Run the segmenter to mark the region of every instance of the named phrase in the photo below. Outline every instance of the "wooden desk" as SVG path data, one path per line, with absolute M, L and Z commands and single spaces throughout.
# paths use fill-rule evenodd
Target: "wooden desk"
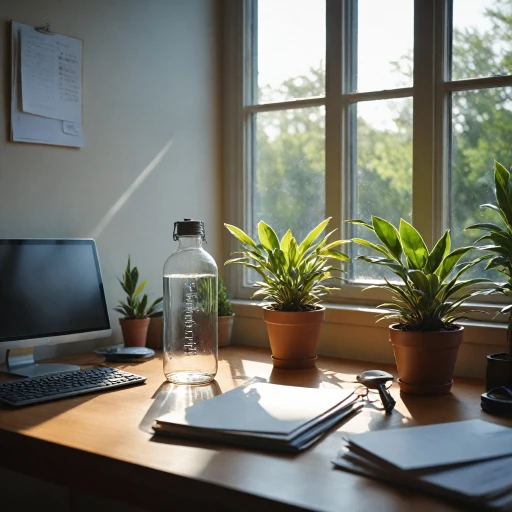
M 353 388 L 354 375 L 363 370 L 378 367 L 394 373 L 394 368 L 367 363 L 319 357 L 316 369 L 300 371 L 273 370 L 267 350 L 235 346 L 220 349 L 219 374 L 214 385 L 194 388 L 172 386 L 164 380 L 161 356 L 140 364 L 110 364 L 148 377 L 146 385 L 105 393 L 87 395 L 15 410 L 0 407 L 0 466 L 76 489 L 131 503 L 150 510 L 174 510 L 186 506 L 188 510 L 266 510 L 302 510 L 368 512 L 431 511 L 445 512 L 459 509 L 429 497 L 395 488 L 335 469 L 330 462 L 339 449 L 342 433 L 480 418 L 512 426 L 512 421 L 486 415 L 480 410 L 479 397 L 483 390 L 483 382 L 471 379 L 456 379 L 451 396 L 432 398 L 401 395 L 395 386 L 392 391 L 398 405 L 390 416 L 377 409 L 378 403 L 370 404 L 309 450 L 297 456 L 281 455 L 210 445 L 200 445 L 152 436 L 150 428 L 154 418 L 173 409 L 233 388 L 258 375 L 277 384 Z M 102 363 L 101 358 L 89 354 L 64 359 L 84 367 Z

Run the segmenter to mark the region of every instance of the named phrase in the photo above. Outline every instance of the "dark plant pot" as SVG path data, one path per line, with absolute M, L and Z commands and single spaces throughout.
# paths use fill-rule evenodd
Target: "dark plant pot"
M 218 316 L 218 346 L 221 347 L 230 345 L 234 320 L 235 315 L 234 314 L 230 316 Z
M 401 392 L 418 395 L 442 395 L 450 393 L 451 387 L 453 382 L 452 377 L 459 348 L 463 340 L 463 327 L 455 331 L 437 331 L 421 332 L 403 331 L 392 325 L 390 329 L 390 340 L 393 346 L 399 378 L 398 382 Z
M 161 316 L 150 317 L 150 321 L 147 333 L 146 342 L 146 346 L 152 349 L 163 349 L 163 317 Z
M 486 382 L 486 390 L 488 391 L 493 388 L 504 386 L 512 386 L 512 361 L 510 361 L 507 353 L 496 353 L 487 355 Z
M 316 352 L 322 323 L 325 316 L 325 307 L 314 311 L 294 312 L 275 311 L 266 306 L 263 308 L 272 354 L 273 367 L 289 369 L 301 369 L 314 367 L 317 357 Z
M 150 321 L 149 317 L 144 319 L 119 319 L 123 335 L 124 345 L 126 347 L 141 347 L 145 346 L 147 333 Z

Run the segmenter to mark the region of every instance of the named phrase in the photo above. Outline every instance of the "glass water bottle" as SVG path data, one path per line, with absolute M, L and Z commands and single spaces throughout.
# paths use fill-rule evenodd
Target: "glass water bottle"
M 174 240 L 179 242 L 179 247 L 168 259 L 164 266 L 163 288 L 164 292 L 164 373 L 168 381 L 178 384 L 200 385 L 210 383 L 217 373 L 218 343 L 217 291 L 218 281 L 218 272 L 216 262 L 202 247 L 205 235 L 203 222 L 185 219 L 174 223 Z

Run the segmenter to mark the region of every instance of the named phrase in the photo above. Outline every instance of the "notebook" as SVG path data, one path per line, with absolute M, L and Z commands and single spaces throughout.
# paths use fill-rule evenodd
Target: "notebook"
M 351 449 L 404 470 L 411 470 L 432 467 L 439 467 L 479 460 L 483 460 L 512 454 L 512 429 L 507 427 L 481 420 L 477 419 L 464 421 L 407 428 L 378 431 L 349 435 L 346 438 Z
M 341 453 L 333 462 L 338 468 L 358 474 L 423 491 L 455 502 L 469 505 L 478 510 L 491 510 L 495 511 L 510 510 L 512 502 L 512 429 L 481 420 L 471 420 L 458 422 L 364 433 L 345 436 L 346 443 Z
M 200 440 L 247 446 L 264 449 L 295 452 L 307 448 L 342 419 L 362 406 L 360 399 L 350 391 L 340 389 L 306 388 L 258 382 L 252 382 L 182 410 L 167 414 L 157 419 L 153 429 L 155 433 Z

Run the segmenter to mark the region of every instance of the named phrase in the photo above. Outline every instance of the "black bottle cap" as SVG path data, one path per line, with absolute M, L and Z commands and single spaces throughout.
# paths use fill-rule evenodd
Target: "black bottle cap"
M 202 240 L 206 240 L 205 234 L 204 225 L 203 221 L 199 221 L 190 219 L 185 219 L 182 221 L 178 221 L 174 223 L 174 229 L 173 238 L 176 242 L 181 236 L 201 236 Z

